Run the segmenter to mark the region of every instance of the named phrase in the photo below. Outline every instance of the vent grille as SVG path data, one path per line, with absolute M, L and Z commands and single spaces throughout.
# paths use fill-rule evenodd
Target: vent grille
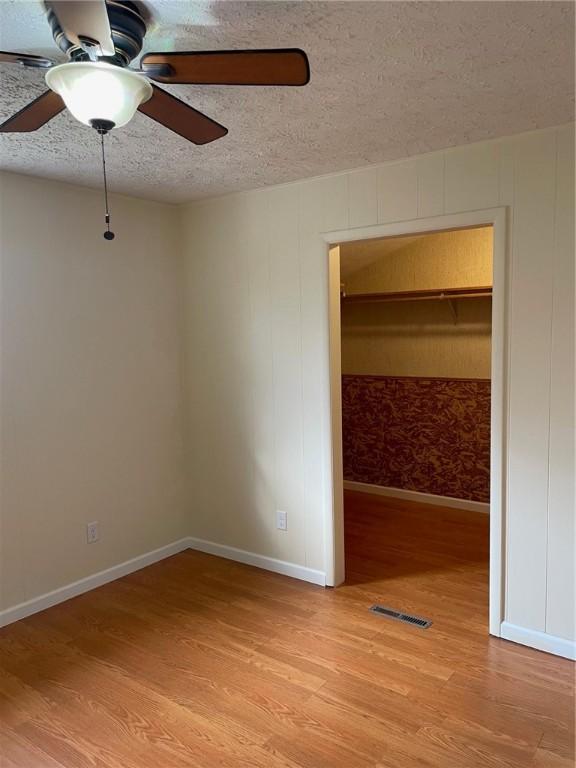
M 432 625 L 432 621 L 424 618 L 399 612 L 389 608 L 379 605 L 373 605 L 370 609 L 371 612 L 399 621 L 417 626 L 421 628 L 426 629 Z

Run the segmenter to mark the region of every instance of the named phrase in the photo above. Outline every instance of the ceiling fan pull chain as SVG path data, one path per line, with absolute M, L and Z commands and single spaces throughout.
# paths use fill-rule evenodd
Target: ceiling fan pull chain
M 105 208 L 105 221 L 107 229 L 103 235 L 105 239 L 110 240 L 114 239 L 115 235 L 110 229 L 110 215 L 108 201 L 107 179 L 105 154 L 104 141 L 104 137 L 107 132 L 105 129 L 98 129 L 98 133 L 100 134 L 101 142 L 102 162 L 104 186 Z

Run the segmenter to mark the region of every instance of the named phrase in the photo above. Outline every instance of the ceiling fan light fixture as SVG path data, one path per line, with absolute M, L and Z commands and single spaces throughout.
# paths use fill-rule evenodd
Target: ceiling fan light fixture
M 143 76 L 120 67 L 102 62 L 71 62 L 54 67 L 47 72 L 45 77 L 48 87 L 60 96 L 73 116 L 85 125 L 92 126 L 96 123 L 112 123 L 114 127 L 121 127 L 130 121 L 141 104 L 150 99 L 153 93 L 152 86 Z

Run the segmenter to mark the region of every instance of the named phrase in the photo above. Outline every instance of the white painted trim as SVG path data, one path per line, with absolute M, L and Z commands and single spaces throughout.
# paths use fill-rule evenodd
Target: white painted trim
M 507 374 L 508 366 L 508 327 L 507 323 L 508 285 L 507 209 L 503 207 L 493 210 L 493 273 L 491 359 L 491 433 L 490 456 L 490 511 L 489 616 L 489 632 L 498 637 L 505 612 L 506 554 L 507 466 L 508 462 L 507 429 L 509 407 Z
M 491 423 L 490 558 L 489 630 L 492 635 L 499 636 L 504 615 L 505 553 L 506 447 L 506 427 L 508 410 L 506 373 L 507 337 L 507 259 L 506 206 L 486 209 L 322 233 L 321 237 L 328 246 L 330 276 L 339 265 L 339 250 L 331 247 L 345 242 L 420 233 L 427 233 L 489 225 L 493 226 L 493 275 L 491 368 L 492 372 Z M 338 541 L 343 525 L 343 514 L 335 500 L 331 509 L 326 510 L 325 528 L 333 538 L 334 564 L 327 561 L 326 578 L 328 584 L 340 583 L 345 567 L 342 542 Z M 333 499 L 337 500 L 343 491 L 343 482 L 334 467 L 342 450 L 341 437 L 333 429 L 330 436 L 332 457 L 332 476 L 330 480 Z M 332 378 L 341 378 L 340 341 L 330 334 L 330 370 Z M 341 418 L 341 403 L 332 384 L 331 399 L 332 425 L 337 424 Z M 339 299 L 339 286 L 332 277 L 329 281 L 329 307 L 333 306 Z M 328 321 L 333 329 L 335 322 L 330 311 Z
M 453 214 L 441 215 L 435 217 L 404 220 L 400 222 L 345 229 L 322 233 L 321 237 L 328 245 L 337 245 L 347 242 L 353 242 L 366 239 L 373 239 L 411 234 L 434 232 L 468 228 L 479 226 L 494 225 L 498 220 L 501 224 L 504 220 L 506 208 L 502 207 L 491 208 Z
M 329 308 L 329 342 L 330 400 L 329 440 L 331 461 L 329 483 L 331 502 L 329 507 L 331 514 L 325 520 L 324 532 L 325 544 L 325 559 L 326 583 L 330 586 L 336 586 L 344 582 L 345 577 L 343 473 L 342 437 L 341 360 L 340 249 L 337 245 L 329 247 L 329 290 L 328 294 Z
M 188 538 L 184 538 L 177 541 L 109 568 L 7 609 L 0 612 L 0 627 L 4 626 L 46 609 L 134 572 L 187 549 L 190 547 Z
M 370 494 L 383 496 L 418 502 L 426 504 L 478 512 L 489 514 L 490 510 L 490 504 L 471 500 L 460 499 L 453 497 L 431 494 L 412 490 L 387 487 L 355 481 L 344 480 L 344 489 Z
M 508 622 L 502 622 L 500 635 L 504 639 L 572 660 L 576 660 L 576 641 L 565 639 L 535 630 L 526 629 Z
M 7 609 L 0 612 L 0 628 L 80 595 L 188 549 L 200 551 L 305 581 L 322 586 L 326 585 L 325 573 L 303 566 L 192 537 L 187 537 L 107 569 Z
M 270 557 L 201 539 L 190 537 L 187 544 L 192 549 L 266 570 L 322 586 L 326 585 L 326 573 L 293 563 L 280 560 Z

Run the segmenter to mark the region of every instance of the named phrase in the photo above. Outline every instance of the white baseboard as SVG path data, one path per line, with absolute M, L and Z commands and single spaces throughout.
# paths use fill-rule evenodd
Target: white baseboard
M 177 541 L 114 566 L 7 609 L 0 612 L 0 628 L 31 615 L 39 612 L 122 577 L 189 548 L 188 538 L 184 538 Z
M 190 548 L 220 557 L 288 576 L 322 586 L 326 586 L 326 578 L 324 572 L 305 567 L 300 565 L 243 550 L 209 541 L 192 537 L 188 538 Z
M 501 637 L 504 639 L 572 660 L 576 660 L 576 641 L 569 640 L 538 631 L 528 629 L 506 622 L 502 622 L 501 627 Z
M 187 537 L 127 561 L 7 609 L 0 611 L 0 628 L 51 607 L 134 572 L 187 549 L 193 549 L 316 584 L 326 586 L 325 573 L 295 564 L 238 549 L 191 537 Z
M 454 508 L 485 513 L 489 513 L 490 509 L 490 504 L 475 501 L 425 493 L 416 491 L 386 487 L 360 482 L 344 480 L 344 489 L 412 501 L 434 505 Z
M 46 609 L 115 580 L 189 548 L 323 586 L 326 584 L 325 573 L 314 569 L 228 546 L 192 537 L 188 537 L 142 555 L 0 612 L 0 627 L 4 626 Z M 569 659 L 576 660 L 576 642 L 537 631 L 523 628 L 504 621 L 501 625 L 501 638 Z M 364 490 L 381 487 L 364 484 L 348 483 L 352 486 L 361 485 Z

